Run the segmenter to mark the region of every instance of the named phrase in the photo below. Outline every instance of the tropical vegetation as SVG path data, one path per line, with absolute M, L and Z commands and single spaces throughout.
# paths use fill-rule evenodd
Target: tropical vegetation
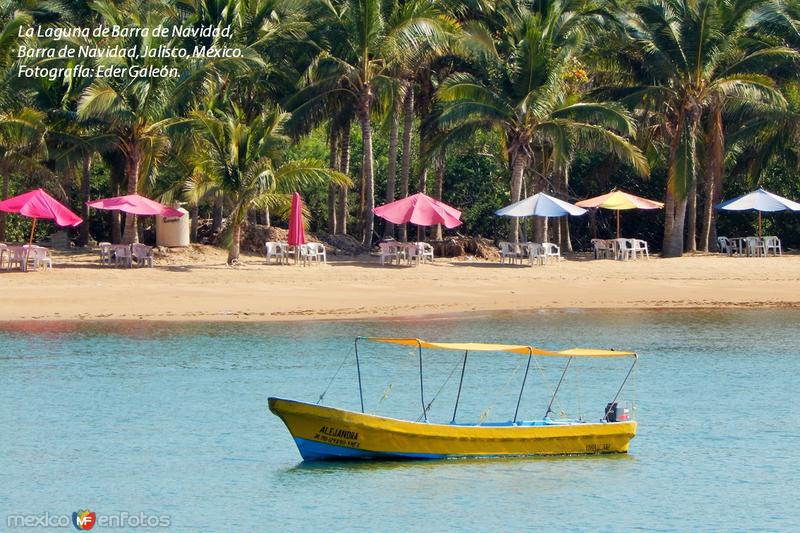
M 134 192 L 187 205 L 194 222 L 210 218 L 236 263 L 243 229 L 253 222 L 284 224 L 292 191 L 302 192 L 314 230 L 351 235 L 368 248 L 382 237 L 410 238 L 409 228 L 387 224 L 373 216 L 374 205 L 422 191 L 463 209 L 465 224 L 459 231 L 498 239 L 552 241 L 567 249 L 611 233 L 612 214 L 598 212 L 579 220 L 508 221 L 492 215 L 498 207 L 542 191 L 573 202 L 617 188 L 666 202 L 663 214 L 643 213 L 623 217 L 623 231 L 647 239 L 668 258 L 697 250 L 714 250 L 717 232 L 752 233 L 752 216 L 718 216 L 712 205 L 727 197 L 761 186 L 788 197 L 800 198 L 798 143 L 800 136 L 800 0 L 199 0 L 0 0 L 0 197 L 42 185 L 91 219 L 75 235 L 79 245 L 97 237 L 135 243 L 143 231 L 135 218 L 84 210 L 87 199 Z M 20 57 L 19 49 L 137 48 L 238 49 L 237 55 L 118 57 Z M 178 25 L 191 29 L 214 28 L 214 33 L 103 35 L 71 33 L 59 40 L 28 35 L 22 29 L 33 26 L 62 29 L 119 25 L 150 28 Z M 118 77 L 20 76 L 20 67 L 62 68 L 65 73 L 78 66 L 120 68 Z M 800 246 L 800 220 L 783 214 L 765 218 L 768 232 L 780 234 L 786 244 Z M 0 214 L 0 240 L 19 239 L 24 231 L 19 220 Z M 172 76 L 141 76 L 136 65 L 172 72 Z M 429 238 L 442 238 L 442 228 L 431 228 Z

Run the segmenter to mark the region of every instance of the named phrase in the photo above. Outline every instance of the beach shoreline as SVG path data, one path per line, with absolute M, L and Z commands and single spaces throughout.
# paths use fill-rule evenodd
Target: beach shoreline
M 584 256 L 542 266 L 507 266 L 479 260 L 437 259 L 434 265 L 381 267 L 376 257 L 332 258 L 328 265 L 298 266 L 267 265 L 261 256 L 245 256 L 240 267 L 225 266 L 224 251 L 210 247 L 196 247 L 193 253 L 178 253 L 156 260 L 156 268 L 118 268 L 98 265 L 95 253 L 55 252 L 52 272 L 0 272 L 0 322 L 27 321 L 113 320 L 257 322 L 310 320 L 419 319 L 486 312 L 553 310 L 752 308 L 800 308 L 800 255 L 791 255 L 775 258 L 732 258 L 716 254 L 622 262 L 590 259 Z

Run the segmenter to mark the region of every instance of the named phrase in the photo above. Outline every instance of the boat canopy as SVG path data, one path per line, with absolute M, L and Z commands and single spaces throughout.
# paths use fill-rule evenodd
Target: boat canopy
M 546 356 L 569 357 L 636 357 L 636 353 L 623 351 L 580 348 L 576 348 L 560 351 L 550 351 L 524 345 L 517 345 L 482 343 L 453 343 L 429 342 L 414 338 L 394 338 L 372 337 L 361 337 L 365 340 L 384 343 L 432 349 L 467 351 L 494 351 L 528 355 L 529 354 Z

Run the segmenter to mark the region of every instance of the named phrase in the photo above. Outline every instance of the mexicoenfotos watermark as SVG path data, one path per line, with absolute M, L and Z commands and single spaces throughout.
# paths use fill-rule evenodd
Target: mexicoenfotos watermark
M 169 515 L 158 515 L 141 512 L 137 513 L 130 513 L 125 511 L 112 513 L 100 514 L 87 509 L 83 509 L 71 514 L 52 514 L 48 512 L 37 514 L 11 514 L 6 517 L 6 529 L 33 528 L 54 528 L 74 526 L 76 529 L 86 531 L 98 526 L 98 528 L 168 528 L 171 524 L 171 519 Z

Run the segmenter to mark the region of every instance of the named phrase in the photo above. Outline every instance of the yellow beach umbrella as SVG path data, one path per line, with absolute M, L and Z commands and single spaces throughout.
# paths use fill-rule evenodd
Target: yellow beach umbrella
M 620 239 L 620 211 L 632 209 L 659 209 L 664 207 L 663 203 L 643 198 L 621 191 L 613 190 L 610 193 L 581 201 L 576 203 L 577 206 L 585 208 L 594 208 L 598 207 L 617 211 L 616 236 Z

